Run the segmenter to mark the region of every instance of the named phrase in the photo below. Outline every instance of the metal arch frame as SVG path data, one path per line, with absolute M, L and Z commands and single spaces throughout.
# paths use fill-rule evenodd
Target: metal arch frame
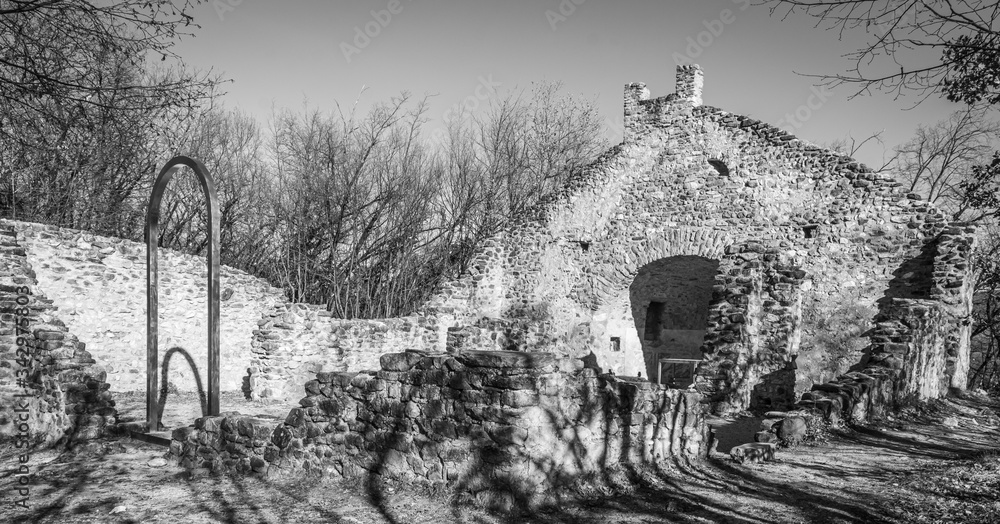
M 219 345 L 220 339 L 219 322 L 220 312 L 219 273 L 220 216 L 214 181 L 206 168 L 201 162 L 185 156 L 176 156 L 166 163 L 158 175 L 152 189 L 146 220 L 147 266 L 147 403 L 146 407 L 147 431 L 159 431 L 160 415 L 157 403 L 158 369 L 158 261 L 157 256 L 161 200 L 169 182 L 180 168 L 186 166 L 194 172 L 202 187 L 209 215 L 208 284 L 208 389 L 207 396 L 208 416 L 219 415 Z

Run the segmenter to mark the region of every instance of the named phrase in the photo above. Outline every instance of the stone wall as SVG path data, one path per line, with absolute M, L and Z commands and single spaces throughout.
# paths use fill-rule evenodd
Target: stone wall
M 12 222 L 38 280 L 38 285 L 59 309 L 62 320 L 87 346 L 88 350 L 107 372 L 107 380 L 114 391 L 144 391 L 146 386 L 146 246 L 142 243 L 94 235 L 81 231 L 37 224 Z M 202 384 L 207 384 L 207 264 L 204 258 L 161 249 L 159 253 L 159 353 L 162 360 L 171 348 L 178 347 L 191 356 L 202 377 Z M 220 269 L 221 306 L 220 311 L 220 387 L 222 391 L 241 391 L 251 361 L 252 333 L 262 316 L 284 300 L 282 291 L 261 280 L 223 265 Z M 168 381 L 182 391 L 196 391 L 195 376 L 182 354 L 171 357 Z
M 316 373 L 377 368 L 380 355 L 400 349 L 434 349 L 443 338 L 435 318 L 420 316 L 380 320 L 357 319 L 347 320 L 335 318 L 321 306 L 302 304 L 280 304 L 264 315 L 253 332 L 251 347 L 253 355 L 250 361 L 250 386 L 253 398 L 289 399 L 301 394 L 302 385 L 316 377 Z
M 866 335 L 886 299 L 929 298 L 943 253 L 933 244 L 951 226 L 941 212 L 896 181 L 838 153 L 810 144 L 766 123 L 701 104 L 702 71 L 696 65 L 677 68 L 676 93 L 653 99 L 643 83 L 626 86 L 624 142 L 573 175 L 567 184 L 486 244 L 464 277 L 445 283 L 416 316 L 434 327 L 432 336 L 412 336 L 403 346 L 437 350 L 508 348 L 551 351 L 563 356 L 589 359 L 597 367 L 620 375 L 653 377 L 660 348 L 644 341 L 645 313 L 652 301 L 661 301 L 668 317 L 682 319 L 684 336 L 704 330 L 701 352 L 704 357 L 698 387 L 720 412 L 738 411 L 752 405 L 786 405 L 799 393 L 843 374 L 864 355 L 871 342 Z M 683 291 L 687 284 L 667 275 L 642 276 L 643 269 L 685 258 L 719 262 L 707 310 Z M 964 376 L 968 329 L 958 331 L 950 377 Z M 787 388 L 794 359 L 793 392 Z M 962 276 L 953 285 L 968 286 Z M 849 324 L 857 329 L 830 329 Z
M 456 355 L 410 352 L 383 355 L 379 372 L 321 373 L 306 385 L 306 395 L 283 423 L 233 414 L 198 419 L 195 426 L 174 430 L 170 453 L 185 467 L 210 467 L 215 470 L 252 472 L 272 476 L 312 473 L 364 480 L 382 476 L 414 482 L 445 484 L 459 492 L 496 494 L 520 502 L 535 502 L 584 474 L 601 474 L 613 464 L 652 464 L 674 458 L 706 457 L 708 445 L 703 409 L 697 393 L 671 390 L 644 381 L 600 375 L 577 359 L 561 359 L 550 353 L 467 351 Z
M 967 379 L 973 286 L 976 278 L 969 260 L 977 241 L 974 227 L 966 224 L 952 224 L 928 244 L 926 250 L 914 263 L 904 265 L 881 303 L 874 327 L 869 334 L 871 341 L 864 359 L 850 372 L 829 383 L 813 385 L 812 391 L 804 393 L 798 407 L 818 410 L 827 420 L 865 421 L 916 400 L 941 397 L 953 388 L 965 389 Z M 915 275 L 925 275 L 919 282 L 913 282 Z
M 0 221 L 0 442 L 13 442 L 16 447 L 24 447 L 24 443 L 49 445 L 59 441 L 71 442 L 96 438 L 104 434 L 105 429 L 116 422 L 117 416 L 110 394 L 105 372 L 98 366 L 86 348 L 59 318 L 57 308 L 41 293 L 25 251 L 17 242 L 14 225 L 8 221 Z

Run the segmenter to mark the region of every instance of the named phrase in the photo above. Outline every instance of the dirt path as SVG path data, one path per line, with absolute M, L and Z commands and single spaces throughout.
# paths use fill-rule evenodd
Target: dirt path
M 108 440 L 71 454 L 53 450 L 31 454 L 29 465 L 33 473 L 27 510 L 10 506 L 16 482 L 14 450 L 0 450 L 0 522 L 24 523 L 45 522 L 281 523 L 290 522 L 379 523 L 490 523 L 499 522 L 578 523 L 731 522 L 735 523 L 852 522 L 939 522 L 1000 523 L 1000 456 L 993 453 L 1000 442 L 1000 401 L 968 395 L 909 411 L 879 427 L 833 430 L 828 441 L 779 452 L 777 461 L 758 465 L 736 465 L 721 453 L 696 466 L 664 471 L 617 472 L 609 477 L 614 488 L 603 493 L 587 492 L 588 497 L 549 511 L 506 519 L 440 494 L 391 486 L 368 490 L 363 484 L 332 481 L 266 482 L 254 478 L 216 477 L 205 471 L 188 472 L 163 462 L 164 449 L 128 439 Z

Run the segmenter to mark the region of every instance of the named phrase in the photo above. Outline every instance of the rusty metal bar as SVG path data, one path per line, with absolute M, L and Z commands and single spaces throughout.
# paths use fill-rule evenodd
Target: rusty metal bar
M 158 348 L 158 262 L 157 255 L 161 199 L 171 178 L 183 166 L 189 167 L 198 178 L 203 190 L 209 215 L 208 282 L 208 392 L 208 415 L 215 416 L 219 414 L 219 391 L 220 387 L 219 370 L 219 322 L 220 312 L 219 267 L 220 216 L 214 182 L 206 167 L 199 161 L 183 156 L 177 156 L 170 160 L 161 170 L 154 184 L 147 213 L 146 226 L 147 258 L 147 403 L 146 408 L 147 430 L 155 431 L 160 429 L 161 414 L 157 404 Z

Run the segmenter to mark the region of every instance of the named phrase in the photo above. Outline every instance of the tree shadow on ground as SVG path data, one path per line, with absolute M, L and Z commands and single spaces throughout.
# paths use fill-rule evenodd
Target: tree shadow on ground
M 587 392 L 581 400 L 581 408 L 567 425 L 566 413 L 554 408 L 544 410 L 547 429 L 562 432 L 565 445 L 547 456 L 531 455 L 514 446 L 504 446 L 473 435 L 468 437 L 471 467 L 447 485 L 452 494 L 451 517 L 460 522 L 470 506 L 488 510 L 492 516 L 517 522 L 563 523 L 615 521 L 623 518 L 630 522 L 761 522 L 761 513 L 773 521 L 791 513 L 819 522 L 832 515 L 845 522 L 893 522 L 891 515 L 874 500 L 858 498 L 849 492 L 820 492 L 807 483 L 782 482 L 767 478 L 765 473 L 718 458 L 688 460 L 678 452 L 666 457 L 643 458 L 642 442 L 636 442 L 628 430 L 617 436 L 615 428 L 632 413 L 635 400 L 627 383 L 619 393 L 610 394 L 609 385 Z M 410 440 L 408 424 L 396 423 L 386 438 L 375 443 L 375 463 L 365 481 L 367 496 L 389 522 L 401 524 L 406 521 L 387 507 L 383 473 L 391 476 L 389 455 L 399 454 Z M 655 439 L 660 428 L 679 428 L 677 416 L 684 410 L 665 404 L 652 411 L 662 420 L 644 418 L 635 434 L 647 434 L 647 424 Z M 538 505 L 537 479 L 527 483 L 519 474 L 527 468 L 545 475 L 542 485 L 557 486 L 545 503 Z M 619 438 L 620 446 L 609 446 L 597 453 L 587 446 L 588 434 L 597 426 L 607 443 Z M 729 503 L 719 492 L 741 498 L 740 503 Z M 661 402 L 667 402 L 666 390 L 661 390 Z M 833 474 L 817 466 L 817 474 Z M 562 449 L 574 451 L 570 456 L 562 456 Z
M 120 494 L 100 487 L 120 482 L 119 474 L 129 475 L 125 468 L 93 467 L 126 452 L 126 446 L 148 450 L 160 448 L 126 439 L 116 440 L 105 439 L 79 447 L 74 451 L 63 451 L 51 461 L 32 468 L 34 500 L 45 499 L 44 505 L 29 501 L 31 511 L 6 515 L 3 522 L 13 524 L 33 524 L 39 522 L 65 522 L 89 519 L 107 515 L 110 509 L 123 503 Z M 261 479 L 236 475 L 193 475 L 189 472 L 165 473 L 161 483 L 150 479 L 140 479 L 154 484 L 150 489 L 170 485 L 182 488 L 182 502 L 213 522 L 240 524 L 247 522 L 297 522 L 296 515 L 308 514 L 310 519 L 337 524 L 346 521 L 332 508 L 322 503 L 324 499 L 310 499 L 310 490 L 315 489 L 308 479 L 292 483 L 266 482 Z M 129 514 L 130 509 L 117 516 L 120 522 L 138 523 L 145 520 Z M 8 482 L 11 476 L 5 469 L 0 476 L 0 486 Z M 38 492 L 44 485 L 57 492 L 56 496 Z M 165 512 L 173 508 L 164 507 Z

